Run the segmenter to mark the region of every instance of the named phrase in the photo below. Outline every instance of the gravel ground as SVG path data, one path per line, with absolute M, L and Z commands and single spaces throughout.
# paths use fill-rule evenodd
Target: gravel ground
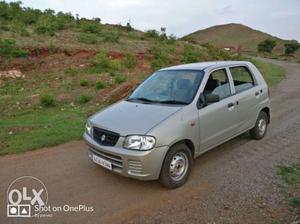
M 54 147 L 21 154 L 0 157 L 0 191 L 1 195 L 0 214 L 0 223 L 156 223 L 282 223 L 293 223 L 295 216 L 280 190 L 281 178 L 276 174 L 278 165 L 287 165 L 300 160 L 300 64 L 267 60 L 282 66 L 286 69 L 286 79 L 271 89 L 272 106 L 271 123 L 266 137 L 260 141 L 251 140 L 247 134 L 238 137 L 204 154 L 196 160 L 189 180 L 183 187 L 173 190 L 164 189 L 155 181 L 143 182 L 121 177 L 103 169 L 90 162 L 87 158 L 85 145 L 82 141 L 72 142 Z M 42 180 L 48 189 L 50 205 L 74 205 L 83 204 L 94 207 L 94 212 L 58 213 L 53 213 L 51 218 L 32 218 L 26 219 L 6 218 L 6 191 L 10 182 L 16 178 L 25 175 L 32 175 Z

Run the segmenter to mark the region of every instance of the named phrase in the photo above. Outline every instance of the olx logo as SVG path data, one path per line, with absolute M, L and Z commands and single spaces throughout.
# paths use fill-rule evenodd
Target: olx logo
M 44 184 L 38 179 L 34 177 L 29 176 L 26 176 L 15 179 L 10 185 L 7 192 L 7 217 L 31 217 L 40 213 L 34 212 L 36 210 L 33 208 L 37 207 L 41 208 L 41 207 L 46 205 L 48 200 L 48 195 L 47 190 Z

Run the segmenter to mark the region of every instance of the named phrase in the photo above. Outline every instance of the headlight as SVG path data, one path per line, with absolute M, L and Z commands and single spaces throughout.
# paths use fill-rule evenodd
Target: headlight
M 86 127 L 86 133 L 89 135 L 93 134 L 91 133 L 92 131 L 92 127 L 89 121 L 86 123 L 85 129 Z
M 147 136 L 131 135 L 132 136 L 127 136 L 125 139 L 123 147 L 127 149 L 142 150 L 148 150 L 152 149 L 155 145 L 156 140 L 155 139 L 155 138 L 151 136 Z

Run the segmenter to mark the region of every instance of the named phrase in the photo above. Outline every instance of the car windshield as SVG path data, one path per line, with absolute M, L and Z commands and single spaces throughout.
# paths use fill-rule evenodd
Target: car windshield
M 202 80 L 203 76 L 203 71 L 195 70 L 164 70 L 156 72 L 147 79 L 129 96 L 128 101 L 141 101 L 145 103 L 154 103 L 177 104 L 187 104 L 191 103 L 195 95 Z

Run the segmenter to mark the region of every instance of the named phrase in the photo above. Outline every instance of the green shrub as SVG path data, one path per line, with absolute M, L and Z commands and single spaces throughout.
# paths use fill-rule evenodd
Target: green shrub
M 267 39 L 263 41 L 258 44 L 258 51 L 260 52 L 264 52 L 271 53 L 273 49 L 276 45 L 277 44 L 275 40 L 271 39 Z
M 80 30 L 85 33 L 89 33 L 98 34 L 101 32 L 101 24 L 96 21 L 90 20 L 81 20 L 80 23 Z
M 6 58 L 22 57 L 26 57 L 28 54 L 28 52 L 23 50 L 16 46 L 16 44 L 14 40 L 7 39 L 1 40 L 0 38 L 0 56 Z
M 34 27 L 34 30 L 37 34 L 54 36 L 56 31 L 63 29 L 63 24 L 53 16 L 45 15 L 44 15 L 40 17 Z
M 77 38 L 78 41 L 82 43 L 89 44 L 96 44 L 98 41 L 98 39 L 96 35 L 92 33 L 80 33 Z
M 294 54 L 300 47 L 300 44 L 297 42 L 291 42 L 293 43 L 288 43 L 284 44 L 285 50 L 285 54 L 288 55 Z
M 111 59 L 109 60 L 108 69 L 110 71 L 122 71 L 124 68 L 122 61 L 119 59 Z
M 71 68 L 66 68 L 65 71 L 65 73 L 71 75 L 71 76 L 75 76 L 77 73 L 78 72 L 76 68 L 69 67 Z
M 85 87 L 83 86 L 88 86 L 88 81 L 86 80 L 80 80 L 80 86 Z
M 157 46 L 150 49 L 150 51 L 153 55 L 154 56 L 154 60 L 152 61 L 151 66 L 153 70 L 157 70 L 170 64 L 171 63 L 170 54 L 173 50 L 173 49 L 164 48 L 164 46 L 162 45 L 158 46 Z
M 136 59 L 136 58 L 135 54 L 130 53 L 126 53 L 128 54 L 125 54 L 125 56 L 123 60 L 124 61 L 124 65 L 129 69 L 131 69 L 135 67 L 137 62 Z
M 79 103 L 82 104 L 84 104 L 90 101 L 92 98 L 91 96 L 84 95 L 80 95 L 79 99 Z
M 118 71 L 122 71 L 124 68 L 122 61 L 119 59 L 110 59 L 107 55 L 107 53 L 103 51 L 103 52 L 98 53 L 92 61 L 92 67 L 98 72 L 106 71 L 107 72 Z
M 54 96 L 50 94 L 45 94 L 41 96 L 40 100 L 40 104 L 45 107 L 51 107 L 55 105 L 55 103 Z
M 199 52 L 196 48 L 191 45 L 185 45 L 183 51 L 181 55 L 181 62 L 184 63 L 189 63 L 198 62 L 199 60 Z
M 104 81 L 100 80 L 101 81 L 97 81 L 95 86 L 97 90 L 98 89 L 104 89 L 107 85 L 108 84 Z
M 119 84 L 125 82 L 127 79 L 128 78 L 124 75 L 119 75 L 115 77 L 115 83 Z
M 115 43 L 119 43 L 120 35 L 119 33 L 115 32 L 108 32 L 110 33 L 105 33 L 103 36 L 103 41 L 108 42 Z
M 158 39 L 160 36 L 159 32 L 153 29 L 151 30 L 147 30 L 144 35 L 146 37 L 150 38 L 154 38 Z
M 13 22 L 11 27 L 11 31 L 15 33 L 20 34 L 22 36 L 30 36 L 30 34 L 26 28 L 24 23 L 20 22 L 16 20 L 14 21 Z

